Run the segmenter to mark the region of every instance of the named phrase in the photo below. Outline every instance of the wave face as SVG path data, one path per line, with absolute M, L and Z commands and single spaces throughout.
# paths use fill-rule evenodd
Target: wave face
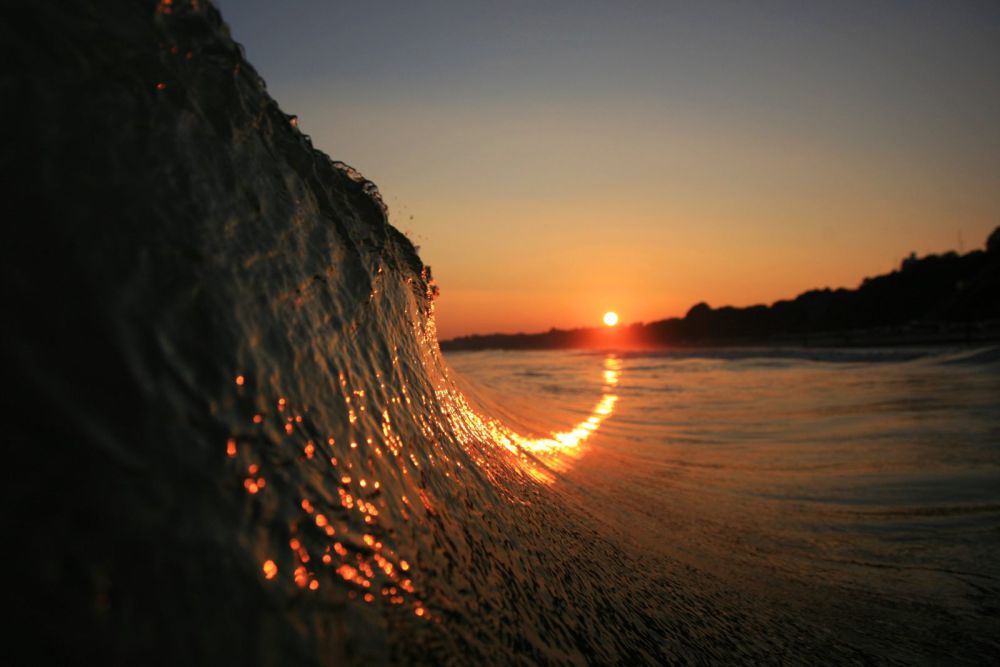
M 618 408 L 622 360 L 612 355 L 578 378 L 569 407 L 519 409 L 451 375 L 438 350 L 433 323 L 434 283 L 409 242 L 392 227 L 376 188 L 354 170 L 319 153 L 271 98 L 209 3 L 114 1 L 96 5 L 44 3 L 14 13 L 3 27 L 5 100 L 3 161 L 10 211 L 22 210 L 2 248 L 7 453 L 3 510 L 14 581 L 9 599 L 22 618 L 17 639 L 43 660 L 118 664 L 635 663 L 860 659 L 870 647 L 830 635 L 824 619 L 803 621 L 799 606 L 755 595 L 768 586 L 744 587 L 688 556 L 685 549 L 617 520 L 617 509 L 636 520 L 650 510 L 637 501 L 593 512 L 588 488 L 568 478 L 584 446 Z
M 5 321 L 3 352 L 12 394 L 6 406 L 11 455 L 3 518 L 20 542 L 11 571 L 33 575 L 15 587 L 14 601 L 41 637 L 33 650 L 79 661 L 180 664 L 211 659 L 255 663 L 432 662 L 654 658 L 662 653 L 644 626 L 653 598 L 629 602 L 603 585 L 605 563 L 628 569 L 604 543 L 602 558 L 555 557 L 547 544 L 572 541 L 593 553 L 584 523 L 546 527 L 557 498 L 538 495 L 554 473 L 537 456 L 578 443 L 596 428 L 612 401 L 595 396 L 596 413 L 565 432 L 525 437 L 475 410 L 447 377 L 433 330 L 433 283 L 408 240 L 390 226 L 378 191 L 356 171 L 318 152 L 269 96 L 214 9 L 206 3 L 117 1 L 95 5 L 43 3 L 20 12 L 5 27 L 4 96 L 20 108 L 5 108 L 4 166 L 12 209 L 25 212 L 3 248 Z

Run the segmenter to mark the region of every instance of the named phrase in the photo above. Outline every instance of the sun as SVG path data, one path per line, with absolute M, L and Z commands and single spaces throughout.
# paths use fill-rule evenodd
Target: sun
M 617 314 L 613 311 L 607 311 L 603 316 L 603 321 L 606 326 L 612 327 L 618 324 L 619 318 Z

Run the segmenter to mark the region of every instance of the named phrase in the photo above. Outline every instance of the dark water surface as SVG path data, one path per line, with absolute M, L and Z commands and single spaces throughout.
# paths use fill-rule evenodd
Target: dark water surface
M 13 625 L 10 651 L 38 664 L 591 664 L 891 662 L 986 662 L 997 657 L 997 375 L 995 355 L 808 358 L 798 355 L 455 355 L 446 363 L 438 351 L 433 314 L 436 286 L 408 240 L 394 229 L 374 184 L 318 151 L 270 97 L 209 2 L 32 2 L 0 21 L 3 167 L 9 223 L 1 246 L 5 449 L 2 513 Z
M 773 626 L 767 631 L 823 637 L 868 659 L 984 659 L 995 652 L 1000 571 L 995 555 L 1000 542 L 1000 370 L 995 350 L 722 350 L 616 355 L 490 352 L 449 354 L 450 365 L 495 393 L 515 397 L 531 396 L 532 410 L 554 414 L 586 409 L 585 391 L 593 391 L 609 359 L 616 359 L 615 411 L 581 447 L 558 481 L 575 501 L 650 556 L 695 567 L 701 576 L 715 578 L 751 608 L 794 614 L 789 627 Z

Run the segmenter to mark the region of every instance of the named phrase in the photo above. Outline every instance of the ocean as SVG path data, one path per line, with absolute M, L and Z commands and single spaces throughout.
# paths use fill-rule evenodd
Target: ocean
M 1000 491 L 1000 368 L 997 350 L 887 349 L 721 349 L 646 353 L 516 352 L 460 352 L 448 354 L 449 365 L 467 379 L 516 405 L 505 418 L 537 433 L 554 432 L 584 418 L 597 396 L 614 394 L 614 408 L 588 438 L 547 465 L 553 489 L 623 547 L 644 555 L 647 573 L 662 580 L 663 619 L 699 618 L 712 630 L 722 613 L 742 612 L 748 621 L 730 629 L 736 643 L 762 643 L 768 655 L 799 661 L 979 661 L 996 654 Z M 720 601 L 720 608 L 696 611 L 671 604 L 672 589 Z M 690 656 L 729 659 L 708 640 Z M 668 656 L 685 655 L 682 641 L 664 647 Z
M 1000 371 L 995 350 L 742 350 L 635 353 L 440 353 L 434 325 L 438 287 L 410 241 L 396 229 L 375 184 L 319 151 L 271 97 L 211 3 L 113 0 L 105 3 L 36 3 L 10 14 L 4 29 L 3 80 L 3 161 L 10 223 L 0 250 L 6 470 L 0 507 L 6 541 L 11 652 L 39 664 L 610 664 L 990 662 L 1000 657 L 997 548 L 1000 537 Z

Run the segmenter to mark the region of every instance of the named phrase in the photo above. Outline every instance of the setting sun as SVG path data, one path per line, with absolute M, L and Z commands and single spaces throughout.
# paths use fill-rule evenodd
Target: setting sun
M 603 317 L 603 321 L 606 326 L 613 327 L 618 323 L 619 319 L 618 315 L 613 311 L 607 311 Z

